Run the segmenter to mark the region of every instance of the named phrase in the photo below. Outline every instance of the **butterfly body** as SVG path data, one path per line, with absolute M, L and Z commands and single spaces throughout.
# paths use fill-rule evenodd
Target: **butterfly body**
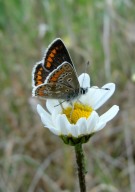
M 34 96 L 43 98 L 48 99 L 62 99 L 68 101 L 72 100 L 82 94 L 85 94 L 87 91 L 87 89 L 81 88 L 78 79 L 76 71 L 72 61 L 68 52 L 64 44 L 61 39 L 58 38 L 52 42 L 46 51 L 45 55 L 42 61 L 38 62 L 33 69 L 32 74 L 33 78 L 32 79 L 32 83 L 33 87 L 32 94 Z

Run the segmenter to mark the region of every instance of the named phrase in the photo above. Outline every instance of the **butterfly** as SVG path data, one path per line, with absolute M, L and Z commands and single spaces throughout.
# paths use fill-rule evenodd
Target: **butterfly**
M 33 85 L 32 96 L 34 96 L 39 97 L 47 99 L 62 99 L 68 101 L 70 101 L 82 94 L 84 94 L 87 92 L 87 88 L 82 88 L 79 83 L 77 73 L 75 67 L 73 63 L 66 47 L 63 42 L 60 38 L 57 38 L 49 45 L 45 53 L 45 55 L 43 59 L 35 65 L 32 71 L 32 87 Z

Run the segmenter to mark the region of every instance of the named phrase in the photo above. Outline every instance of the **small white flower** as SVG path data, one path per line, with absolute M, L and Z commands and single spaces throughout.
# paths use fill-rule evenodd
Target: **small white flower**
M 111 97 L 115 90 L 115 84 L 113 83 L 109 83 L 105 85 L 101 88 L 95 87 L 91 87 L 90 89 L 90 79 L 89 75 L 85 73 L 85 74 L 80 75 L 78 79 L 79 79 L 80 86 L 84 88 L 88 87 L 88 91 L 86 94 L 82 95 L 77 99 L 73 102 L 74 107 L 69 104 L 71 103 L 65 102 L 63 104 L 63 108 L 59 104 L 58 100 L 52 100 L 48 99 L 46 103 L 46 106 L 48 111 L 45 111 L 41 105 L 37 105 L 37 110 L 45 127 L 47 127 L 50 131 L 59 136 L 66 138 L 80 138 L 85 137 L 83 136 L 89 137 L 95 133 L 96 132 L 104 128 L 107 123 L 108 122 L 115 117 L 119 110 L 119 108 L 117 105 L 113 105 L 109 110 L 102 115 L 100 117 L 99 114 L 94 110 L 96 110 L 100 107 Z M 59 106 L 55 107 L 53 107 L 57 105 Z

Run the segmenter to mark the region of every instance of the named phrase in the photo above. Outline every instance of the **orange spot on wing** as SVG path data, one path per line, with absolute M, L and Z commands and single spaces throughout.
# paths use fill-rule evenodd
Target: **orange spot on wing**
M 54 54 L 52 53 L 51 52 L 49 56 L 51 57 L 54 57 Z
M 38 93 L 39 96 L 44 96 L 44 93 L 40 91 Z
M 42 74 L 41 71 L 38 71 L 37 74 L 40 75 Z
M 47 60 L 50 62 L 53 62 L 52 58 L 50 57 L 49 56 Z
M 51 67 L 51 63 L 49 62 L 47 62 L 46 67 L 49 68 Z
M 44 95 L 44 90 L 45 88 L 44 87 L 40 87 L 38 90 L 38 95 L 40 96 L 44 96 L 45 94 Z
M 54 74 L 51 78 L 49 82 L 56 82 L 59 77 L 64 71 L 64 69 L 60 69 L 62 70 L 56 71 L 58 72 Z
M 35 73 L 38 75 L 41 75 L 43 70 L 43 68 L 41 67 L 38 69 L 37 69 Z
M 53 48 L 52 53 L 56 54 L 56 49 L 54 49 Z
M 41 76 L 37 76 L 37 80 L 43 79 L 42 78 Z
M 43 83 L 44 82 L 38 81 L 37 81 L 36 85 L 39 85 Z
M 52 77 L 50 81 L 55 82 L 57 81 L 57 78 L 53 77 Z

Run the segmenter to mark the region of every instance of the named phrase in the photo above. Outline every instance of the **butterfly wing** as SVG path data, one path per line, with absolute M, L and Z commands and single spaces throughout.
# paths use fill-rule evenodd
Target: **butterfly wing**
M 33 96 L 41 97 L 47 99 L 47 98 L 50 99 L 63 99 L 67 100 L 67 94 L 68 94 L 73 91 L 68 87 L 66 85 L 58 84 L 60 83 L 51 84 L 53 83 L 49 83 L 47 84 L 43 84 L 36 87 L 35 90 L 33 88 Z
M 69 100 L 78 96 L 79 95 L 80 87 L 78 79 L 73 67 L 67 62 L 65 62 L 63 63 L 47 77 L 46 82 L 46 83 L 36 87 L 33 92 L 33 96 L 37 96 L 46 98 L 61 99 Z
M 49 73 L 45 71 L 43 67 L 43 62 L 41 61 L 37 63 L 34 67 L 32 73 L 32 86 L 34 87 L 44 83 L 46 78 L 48 74 Z
M 32 83 L 33 87 L 44 83 L 48 75 L 65 61 L 67 61 L 69 63 L 74 67 L 74 66 L 71 59 L 69 54 L 63 42 L 60 38 L 57 38 L 49 45 L 45 53 L 45 55 L 42 61 L 38 62 L 34 67 L 32 73 Z M 74 69 L 75 71 L 75 68 Z
M 60 65 L 65 61 L 66 61 L 72 65 L 74 68 L 73 63 L 67 50 L 63 42 L 60 38 L 58 38 L 54 40 L 49 46 L 45 53 L 44 59 L 44 63 L 43 66 L 45 69 L 45 70 L 50 72 L 57 68 Z

